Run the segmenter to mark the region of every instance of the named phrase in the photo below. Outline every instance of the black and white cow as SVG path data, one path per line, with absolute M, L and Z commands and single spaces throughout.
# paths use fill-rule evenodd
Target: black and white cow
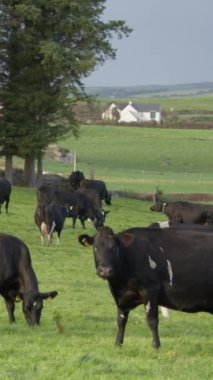
M 11 183 L 5 178 L 0 178 L 0 214 L 1 212 L 1 207 L 4 202 L 5 202 L 5 205 L 6 213 L 8 213 L 8 209 L 10 200 L 11 190 Z
M 8 313 L 10 322 L 15 322 L 14 312 L 15 310 L 15 303 L 18 299 L 22 301 L 22 307 L 25 318 L 29 325 L 39 325 L 40 321 L 41 313 L 43 306 L 43 300 L 56 297 L 57 295 L 57 291 L 53 291 L 42 293 L 39 290 L 37 278 L 32 266 L 30 254 L 29 250 L 25 243 L 16 237 L 0 233 L 0 260 L 1 264 L 0 269 L 0 295 L 4 298 Z
M 65 220 L 69 215 L 69 208 L 65 206 L 55 205 L 56 204 L 51 204 L 47 206 L 42 206 L 38 205 L 35 211 L 34 218 L 35 222 L 38 227 L 41 234 L 42 245 L 43 243 L 44 245 L 44 236 L 47 236 L 47 243 L 49 247 L 51 244 L 53 232 L 57 232 L 57 244 L 59 245 L 60 241 L 61 233 L 63 229 Z
M 142 303 L 145 307 L 148 325 L 153 335 L 153 345 L 156 349 L 161 345 L 158 330 L 158 305 L 172 309 L 190 313 L 201 312 L 207 312 L 213 314 L 213 239 L 212 228 L 170 228 L 159 229 L 155 228 L 131 228 L 117 234 L 110 228 L 106 226 L 99 229 L 96 235 L 91 237 L 85 234 L 79 235 L 79 241 L 83 246 L 92 245 L 93 247 L 95 265 L 98 276 L 107 280 L 117 307 L 117 317 L 118 331 L 115 344 L 122 345 L 124 338 L 125 328 L 130 311 Z

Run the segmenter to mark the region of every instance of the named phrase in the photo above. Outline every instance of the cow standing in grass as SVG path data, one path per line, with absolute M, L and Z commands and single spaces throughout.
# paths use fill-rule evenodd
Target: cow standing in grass
M 99 227 L 104 225 L 105 219 L 109 211 L 105 211 L 102 207 L 101 200 L 99 196 L 96 191 L 88 189 L 69 190 L 65 189 L 53 189 L 47 186 L 42 185 L 37 191 L 37 202 L 39 206 L 43 206 L 51 204 L 61 205 L 65 205 L 69 207 L 69 217 L 71 217 L 73 221 L 72 225 L 74 229 L 78 217 L 84 229 L 85 227 L 85 220 L 90 219 L 96 229 Z
M 166 228 L 162 229 L 156 228 L 132 228 L 115 234 L 111 228 L 106 226 L 99 229 L 95 236 L 90 236 L 83 234 L 79 236 L 79 242 L 85 246 L 89 245 L 93 246 L 94 258 L 97 275 L 101 278 L 107 280 L 117 307 L 117 320 L 118 330 L 116 340 L 116 345 L 122 345 L 124 338 L 125 329 L 130 311 L 143 303 L 146 311 L 147 322 L 152 334 L 154 348 L 159 348 L 160 342 L 158 327 L 159 322 L 158 315 L 158 306 L 190 313 L 203 312 L 213 313 L 213 239 L 212 228 Z
M 38 205 L 35 212 L 34 217 L 35 222 L 38 227 L 41 234 L 42 246 L 44 243 L 44 237 L 47 236 L 47 243 L 49 247 L 51 245 L 53 233 L 56 232 L 57 234 L 57 245 L 59 245 L 60 241 L 61 233 L 63 229 L 65 220 L 69 215 L 69 208 L 65 206 L 55 205 L 49 204 L 51 205 L 46 206 L 42 206 Z
M 11 190 L 11 183 L 5 178 L 0 178 L 0 214 L 1 212 L 1 207 L 4 202 L 5 202 L 5 205 L 6 213 L 8 213 L 8 209 L 10 200 Z

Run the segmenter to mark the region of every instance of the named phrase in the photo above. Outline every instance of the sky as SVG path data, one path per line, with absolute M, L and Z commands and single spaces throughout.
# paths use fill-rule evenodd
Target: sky
M 115 60 L 107 60 L 103 66 L 99 66 L 95 70 L 84 82 L 86 86 L 133 86 L 137 85 L 198 83 L 203 82 L 213 82 L 213 0 L 107 0 L 105 4 L 106 8 L 104 15 L 105 20 L 121 19 L 126 21 L 127 25 L 134 30 L 128 38 L 124 37 L 121 41 L 114 38 L 111 41 L 113 47 L 117 49 L 117 56 Z

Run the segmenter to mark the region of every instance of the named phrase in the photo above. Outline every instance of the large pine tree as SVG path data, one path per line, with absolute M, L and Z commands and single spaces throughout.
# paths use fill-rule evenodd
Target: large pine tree
M 12 157 L 16 155 L 25 158 L 25 166 L 24 185 L 32 185 L 34 181 L 33 171 L 35 158 L 41 157 L 42 153 L 49 143 L 57 142 L 58 139 L 71 133 L 77 135 L 78 128 L 73 111 L 73 105 L 80 99 L 88 99 L 84 91 L 83 79 L 91 73 L 97 64 L 102 64 L 107 58 L 115 58 L 116 53 L 111 44 L 111 40 L 116 33 L 118 37 L 128 36 L 130 30 L 123 20 L 103 21 L 103 16 L 106 0 L 6 0 L 0 0 L 0 102 L 2 106 L 0 121 L 0 139 L 1 153 L 6 156 L 7 177 L 11 177 Z

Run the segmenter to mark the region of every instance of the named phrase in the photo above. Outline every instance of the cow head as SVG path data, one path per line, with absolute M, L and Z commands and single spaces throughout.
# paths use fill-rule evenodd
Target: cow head
M 103 209 L 99 210 L 98 209 L 95 213 L 95 219 L 93 220 L 93 224 L 96 229 L 97 229 L 103 226 L 105 222 L 106 216 L 110 211 L 106 211 Z
M 124 234 L 120 236 L 114 234 L 112 229 L 106 226 L 98 229 L 97 234 L 93 237 L 83 234 L 79 236 L 79 241 L 83 246 L 93 245 L 94 258 L 96 270 L 97 275 L 103 279 L 114 279 L 115 275 L 122 274 L 122 260 L 119 251 L 121 245 L 126 246 L 132 243 L 134 237 L 130 234 Z
M 161 212 L 163 209 L 163 202 L 158 202 L 156 203 L 152 206 L 150 208 L 151 211 Z
M 22 292 L 17 295 L 18 298 L 22 300 L 22 308 L 25 318 L 27 322 L 30 326 L 38 326 L 40 323 L 41 314 L 43 306 L 43 300 L 50 298 L 52 299 L 53 298 L 57 296 L 57 291 L 53 291 L 44 293 L 41 293 L 37 291 L 31 291 L 29 292 Z

